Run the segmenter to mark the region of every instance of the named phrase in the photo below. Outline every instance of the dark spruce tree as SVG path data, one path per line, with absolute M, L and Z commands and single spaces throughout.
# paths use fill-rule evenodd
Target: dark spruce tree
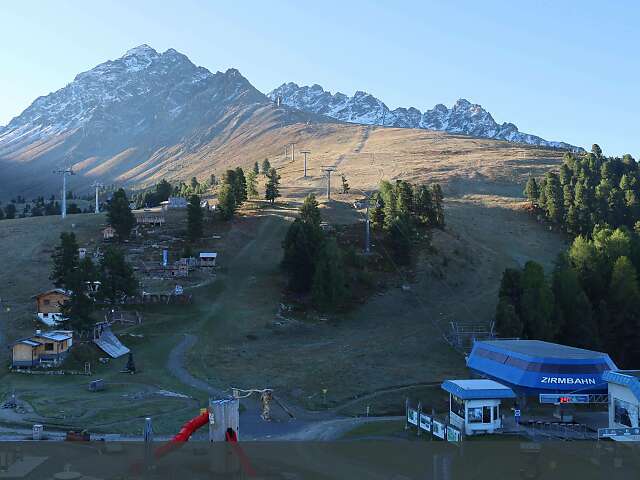
M 334 239 L 327 239 L 323 244 L 318 254 L 313 280 L 312 295 L 314 305 L 321 310 L 337 310 L 342 306 L 347 297 L 347 290 L 345 268 L 341 252 Z
M 273 204 L 280 195 L 279 188 L 279 184 L 280 176 L 274 168 L 271 168 L 267 176 L 267 181 L 265 189 L 265 199 L 269 201 Z
M 187 236 L 192 242 L 202 237 L 203 231 L 203 211 L 201 204 L 200 197 L 197 195 L 191 195 L 187 208 Z
M 131 211 L 125 190 L 121 188 L 114 193 L 112 198 L 108 205 L 107 216 L 108 221 L 115 230 L 119 240 L 123 241 L 128 238 L 136 221 L 135 217 Z
M 106 250 L 100 262 L 99 269 L 99 276 L 101 283 L 100 294 L 100 298 L 108 300 L 112 304 L 116 304 L 123 300 L 127 296 L 132 296 L 136 294 L 138 290 L 138 283 L 134 275 L 132 267 L 128 264 L 121 250 L 115 247 L 109 247 Z
M 55 248 L 52 258 L 53 262 L 52 271 L 50 278 L 56 287 L 63 288 L 67 290 L 71 290 L 75 283 L 79 261 L 78 246 L 74 232 L 62 232 L 60 235 L 60 243 Z

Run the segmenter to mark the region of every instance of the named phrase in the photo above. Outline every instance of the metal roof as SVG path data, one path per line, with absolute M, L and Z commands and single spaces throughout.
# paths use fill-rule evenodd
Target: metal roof
M 33 347 L 37 347 L 37 346 L 41 345 L 41 343 L 28 338 L 24 339 L 23 339 L 15 341 L 12 345 L 23 344 Z
M 599 352 L 536 340 L 492 340 L 475 342 L 467 361 L 467 366 L 487 378 L 493 379 L 512 388 L 520 394 L 537 395 L 541 393 L 579 392 L 599 392 L 606 391 L 607 385 L 602 376 L 604 372 L 618 369 L 607 353 Z
M 534 358 L 574 360 L 599 359 L 608 358 L 606 353 L 579 348 L 553 343 L 537 340 L 491 340 L 487 341 L 475 342 L 479 344 L 501 350 L 528 356 Z
M 464 400 L 479 399 L 492 399 L 515 398 L 516 396 L 512 389 L 495 381 L 486 379 L 468 379 L 464 380 L 445 380 L 441 386 L 442 389 Z
M 60 331 L 52 331 L 48 332 L 44 332 L 34 335 L 34 337 L 38 337 L 43 338 L 57 342 L 67 340 L 72 338 L 72 334 L 70 332 Z
M 640 371 L 634 370 L 636 371 L 608 371 L 603 374 L 603 380 L 629 388 L 639 402 L 640 400 Z
M 123 345 L 119 340 L 113 333 L 109 328 L 105 328 L 99 338 L 93 341 L 97 346 L 113 358 L 118 358 L 129 353 L 130 349 Z

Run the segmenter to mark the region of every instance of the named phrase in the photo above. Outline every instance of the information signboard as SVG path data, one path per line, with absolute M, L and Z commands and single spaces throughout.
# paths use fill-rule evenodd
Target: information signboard
M 598 429 L 598 438 L 604 438 L 623 437 L 638 436 L 640 439 L 640 428 L 634 427 L 628 428 L 602 428 Z
M 446 426 L 445 424 L 434 419 L 432 421 L 432 431 L 433 435 L 441 439 L 445 439 L 446 431 Z
M 461 441 L 462 437 L 461 431 L 455 427 L 451 426 L 452 425 L 447 425 L 446 428 L 446 440 L 449 442 L 457 443 Z
M 539 394 L 539 403 L 544 404 L 586 404 L 590 403 L 590 394 Z
M 425 414 L 420 414 L 419 421 L 419 428 L 423 430 L 429 432 L 431 431 L 432 420 L 431 417 Z
M 408 423 L 409 423 L 416 426 L 418 425 L 418 414 L 417 410 L 409 408 L 407 411 L 407 419 Z

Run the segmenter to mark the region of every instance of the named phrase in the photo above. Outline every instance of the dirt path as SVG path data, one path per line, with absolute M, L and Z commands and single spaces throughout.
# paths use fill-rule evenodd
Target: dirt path
M 166 366 L 167 370 L 181 382 L 195 389 L 206 393 L 213 397 L 222 398 L 226 395 L 220 390 L 213 387 L 206 382 L 191 375 L 184 366 L 184 359 L 185 355 L 197 342 L 197 337 L 192 334 L 184 334 L 183 338 L 171 351 Z

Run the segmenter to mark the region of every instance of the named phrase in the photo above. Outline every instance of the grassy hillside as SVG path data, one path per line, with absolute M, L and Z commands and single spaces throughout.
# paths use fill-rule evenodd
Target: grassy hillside
M 425 131 L 332 124 L 292 126 L 232 136 L 226 145 L 203 145 L 199 151 L 180 156 L 187 160 L 182 171 L 169 174 L 204 177 L 238 164 L 248 166 L 267 157 L 282 175 L 282 199 L 273 207 L 261 201 L 249 202 L 237 219 L 226 226 L 217 244 L 220 267 L 215 282 L 193 290 L 197 302 L 187 309 L 145 310 L 145 324 L 128 332 L 144 336 L 127 338 L 144 373 L 125 379 L 118 373 L 122 360 L 102 368 L 98 374 L 116 385 L 110 393 L 97 399 L 84 392 L 86 380 L 30 377 L 10 375 L 1 379 L 5 388 L 17 388 L 40 416 L 29 417 L 111 431 L 138 432 L 137 418 L 144 413 L 161 417 L 158 428 L 168 434 L 206 398 L 206 392 L 176 378 L 170 353 L 189 335 L 196 340 L 181 360 L 189 373 L 220 391 L 235 387 L 274 387 L 279 397 L 299 406 L 324 409 L 323 389 L 327 389 L 327 406 L 349 405 L 354 396 L 367 395 L 380 411 L 393 411 L 404 400 L 404 390 L 394 391 L 395 386 L 432 384 L 448 377 L 467 377 L 464 358 L 442 340 L 452 321 L 492 322 L 497 292 L 503 268 L 535 259 L 549 266 L 564 244 L 566 238 L 539 225 L 522 210 L 521 185 L 529 173 L 538 173 L 558 165 L 561 152 Z M 361 223 L 362 215 L 352 203 L 362 197 L 361 190 L 372 190 L 382 178 L 445 183 L 447 226 L 433 234 L 434 253 L 420 257 L 416 265 L 355 310 L 328 318 L 291 321 L 279 313 L 284 282 L 279 265 L 283 235 L 303 197 L 312 191 L 319 195 L 323 218 L 331 224 Z M 62 221 L 60 217 L 41 217 L 0 222 L 0 242 L 7 247 L 0 252 L 3 308 L 0 319 L 1 344 L 33 328 L 31 295 L 49 286 L 49 259 L 60 232 L 71 228 L 83 243 L 97 240 L 104 215 L 73 215 Z M 330 164 L 346 175 L 353 191 L 347 195 L 338 194 L 339 176 L 335 176 L 333 202 L 324 200 L 325 180 L 319 169 Z M 302 156 L 297 153 L 295 162 L 284 158 L 284 143 L 297 142 L 296 150 L 310 149 L 309 178 L 302 179 Z M 159 389 L 185 394 L 192 398 L 158 396 Z M 134 398 L 133 409 L 124 408 L 117 398 Z M 170 419 L 165 413 L 180 409 L 180 418 Z M 80 407 L 71 418 L 67 412 L 78 400 Z M 161 172 L 143 178 L 155 183 Z

